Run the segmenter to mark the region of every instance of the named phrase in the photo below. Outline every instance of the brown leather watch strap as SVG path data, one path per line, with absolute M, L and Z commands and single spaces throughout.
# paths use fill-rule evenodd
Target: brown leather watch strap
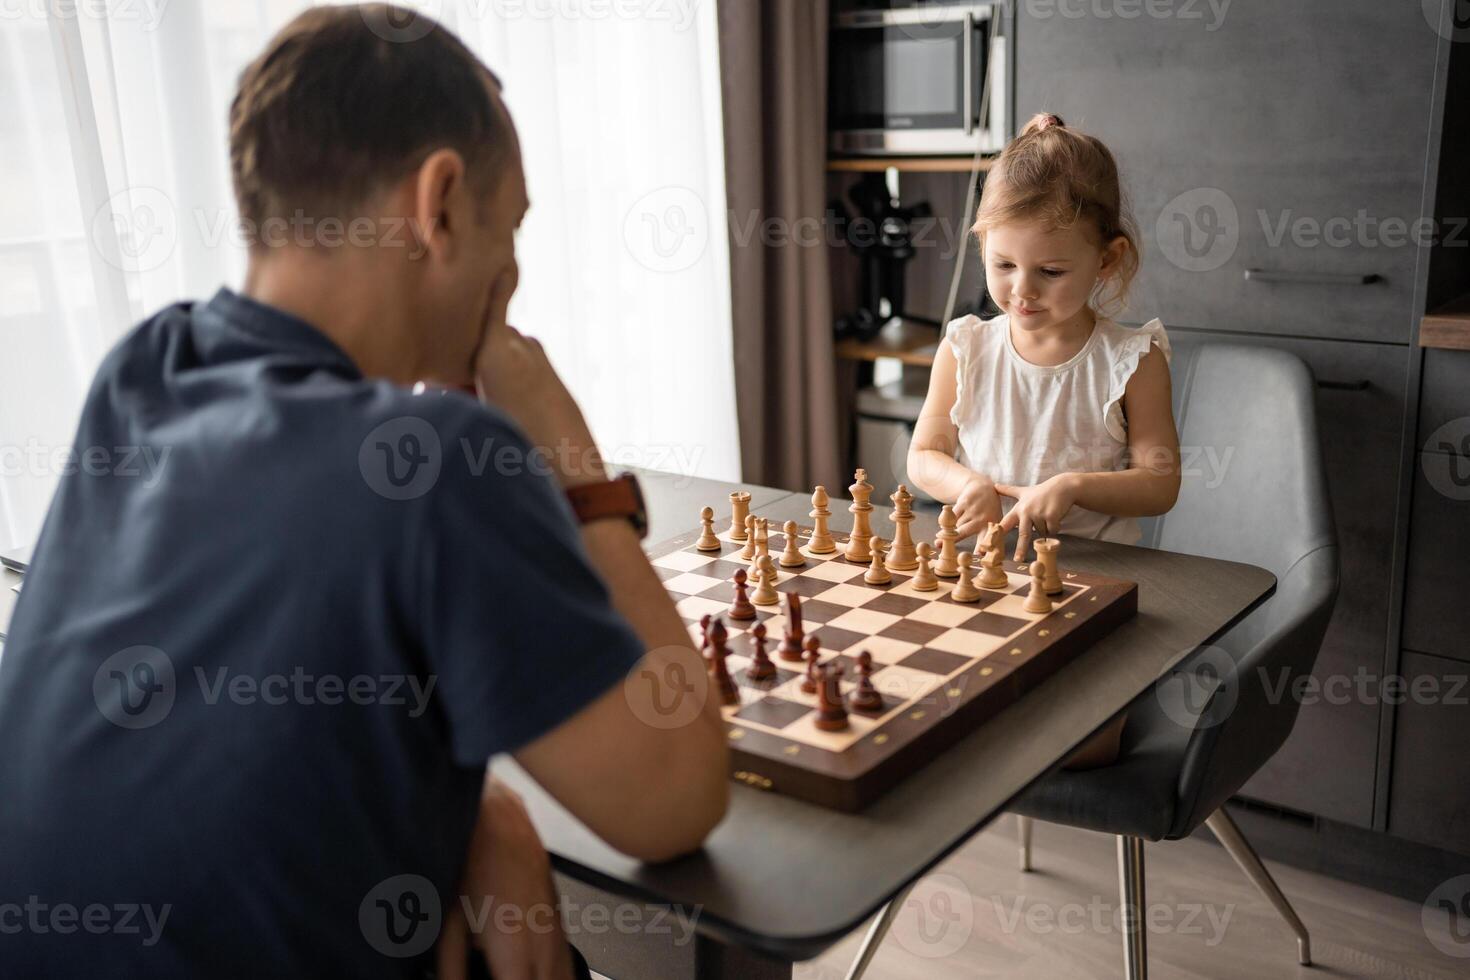
M 647 533 L 647 519 L 641 489 L 635 476 L 629 472 L 610 480 L 572 487 L 566 491 L 567 497 L 580 523 L 584 524 L 607 518 L 625 518 L 631 522 L 642 538 Z

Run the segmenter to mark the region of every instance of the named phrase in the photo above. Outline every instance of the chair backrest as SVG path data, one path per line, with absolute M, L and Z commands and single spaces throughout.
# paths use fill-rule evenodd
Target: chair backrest
M 1281 679 L 1311 673 L 1335 601 L 1338 582 L 1337 539 L 1316 420 L 1314 379 L 1306 365 L 1292 354 L 1271 348 L 1230 343 L 1197 343 L 1175 342 L 1172 375 L 1183 472 L 1179 500 L 1168 514 L 1145 523 L 1145 543 L 1163 549 L 1255 564 L 1277 575 L 1275 595 L 1213 645 L 1182 665 L 1187 672 L 1206 660 L 1220 674 L 1223 649 L 1234 664 L 1234 676 L 1222 677 L 1215 704 L 1205 707 L 1188 749 L 1180 787 L 1181 801 L 1173 837 L 1189 833 L 1254 774 L 1284 742 L 1295 721 L 1298 703 L 1282 693 Z

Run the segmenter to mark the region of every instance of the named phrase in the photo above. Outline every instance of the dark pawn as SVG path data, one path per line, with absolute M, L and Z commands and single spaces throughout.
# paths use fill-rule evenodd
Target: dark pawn
M 750 601 L 747 594 L 747 574 L 744 569 L 738 569 L 733 576 L 735 595 L 734 600 L 728 611 L 729 617 L 734 620 L 750 620 L 755 619 L 757 614 L 754 606 Z
M 782 642 L 778 648 L 778 655 L 784 660 L 795 662 L 801 661 L 804 637 L 801 610 L 800 596 L 792 591 L 786 594 L 787 607 L 786 612 L 787 625 Z
M 818 689 L 818 678 L 817 667 L 819 656 L 819 640 L 814 636 L 808 636 L 805 645 L 806 664 L 807 668 L 805 676 L 801 684 L 802 691 L 808 694 L 816 694 Z
M 863 650 L 856 658 L 858 678 L 857 687 L 849 696 L 849 706 L 856 711 L 869 714 L 880 713 L 885 705 L 881 693 L 876 690 L 871 681 L 871 675 L 873 671 L 871 654 Z
M 714 619 L 710 628 L 711 651 L 710 656 L 710 669 L 711 681 L 715 686 L 724 705 L 735 705 L 739 703 L 738 690 L 728 670 L 726 659 L 729 653 L 727 645 L 727 631 L 721 620 Z
M 700 618 L 701 636 L 699 651 L 701 655 L 708 659 L 709 638 L 710 627 L 712 618 L 710 614 L 705 614 Z
M 842 674 L 842 665 L 835 661 L 818 667 L 819 681 L 819 704 L 818 713 L 814 723 L 817 728 L 824 731 L 838 731 L 849 727 L 848 714 L 843 702 L 840 685 Z
M 767 631 L 764 623 L 757 623 L 751 631 L 754 650 L 753 661 L 747 669 L 747 676 L 754 681 L 763 681 L 775 677 L 777 672 L 775 665 L 766 653 L 765 648 Z

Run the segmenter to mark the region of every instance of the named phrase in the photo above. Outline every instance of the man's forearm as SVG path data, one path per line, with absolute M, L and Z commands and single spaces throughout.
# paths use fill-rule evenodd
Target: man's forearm
M 647 656 L 659 662 L 655 669 L 660 670 L 671 661 L 681 663 L 688 677 L 703 678 L 706 673 L 704 661 L 695 650 L 678 612 L 641 548 L 637 535 L 628 521 L 614 518 L 595 521 L 582 527 L 583 541 L 593 564 L 609 587 L 614 606 L 630 624 L 643 642 Z M 723 725 L 719 712 L 720 705 L 717 697 L 707 697 L 702 721 L 713 727 L 723 741 Z

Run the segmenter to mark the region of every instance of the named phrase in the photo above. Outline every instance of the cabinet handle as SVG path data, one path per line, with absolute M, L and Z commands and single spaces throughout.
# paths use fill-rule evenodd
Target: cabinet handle
M 1314 284 L 1319 285 L 1365 285 L 1380 281 L 1381 277 L 1376 274 L 1348 274 L 1276 271 L 1257 269 L 1246 269 L 1244 275 L 1245 280 L 1270 283 Z
M 1316 383 L 1318 388 L 1326 390 L 1341 391 L 1364 391 L 1370 387 L 1370 382 L 1366 379 L 1350 381 L 1337 381 L 1318 379 Z

